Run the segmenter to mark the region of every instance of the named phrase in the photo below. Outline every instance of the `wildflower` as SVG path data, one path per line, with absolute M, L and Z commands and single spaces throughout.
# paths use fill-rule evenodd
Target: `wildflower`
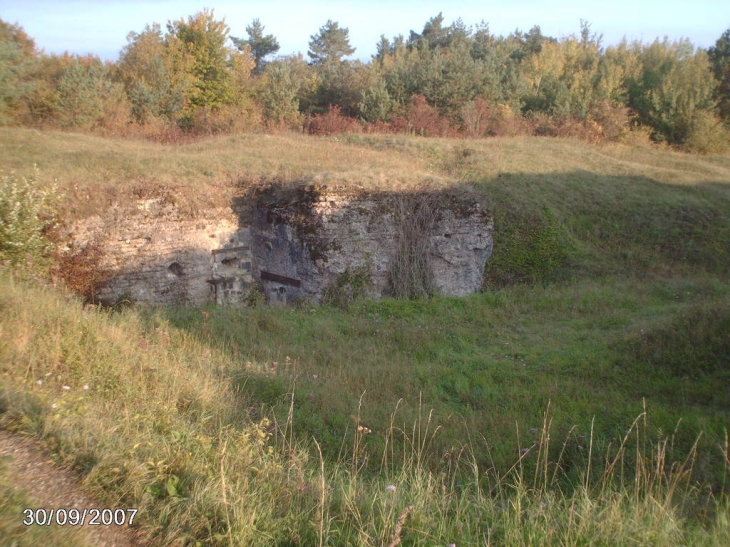
M 386 488 L 388 491 L 395 492 L 397 489 L 396 485 L 391 485 L 393 484 L 386 486 Z
M 43 384 L 43 380 L 39 380 L 41 379 L 37 380 L 36 384 L 40 386 L 44 385 Z
M 71 387 L 67 385 L 63 385 L 62 388 L 62 389 L 67 391 L 71 390 Z
M 58 404 L 56 403 L 52 403 L 51 406 L 52 409 L 54 409 L 58 408 Z
M 87 384 L 86 383 L 83 387 L 84 390 L 89 390 L 89 385 Z

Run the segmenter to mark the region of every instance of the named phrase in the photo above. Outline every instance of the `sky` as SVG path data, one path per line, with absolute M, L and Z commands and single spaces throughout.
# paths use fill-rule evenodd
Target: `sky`
M 341 0 L 248 0 L 226 1 L 204 0 L 0 0 L 0 20 L 20 24 L 46 53 L 95 54 L 106 60 L 116 60 L 131 31 L 141 32 L 147 24 L 160 23 L 164 28 L 167 21 L 185 18 L 205 8 L 213 9 L 217 19 L 225 18 L 232 36 L 246 38 L 245 28 L 257 17 L 265 27 L 265 34 L 274 34 L 281 46 L 280 55 L 301 53 L 306 56 L 309 41 L 330 18 L 349 30 L 350 44 L 357 49 L 354 58 L 367 61 L 374 52 L 381 33 L 390 38 L 402 33 L 406 38 L 411 30 L 420 32 L 427 20 L 442 12 L 447 25 L 460 17 L 468 27 L 485 21 L 494 35 L 506 35 L 518 28 L 524 32 L 538 24 L 544 34 L 558 38 L 579 33 L 581 19 L 589 21 L 592 30 L 603 37 L 603 45 L 617 44 L 622 38 L 647 42 L 667 37 L 671 40 L 687 38 L 696 46 L 708 48 L 730 27 L 730 0 L 613 0 L 598 2 L 579 0 Z

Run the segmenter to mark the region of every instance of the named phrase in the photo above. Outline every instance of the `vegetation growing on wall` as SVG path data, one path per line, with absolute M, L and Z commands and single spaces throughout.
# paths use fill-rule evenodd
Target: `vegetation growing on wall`
M 388 281 L 388 293 L 395 298 L 422 298 L 431 296 L 434 292 L 433 274 L 430 262 L 429 239 L 438 218 L 439 210 L 438 196 L 429 192 L 404 194 L 395 199 L 395 203 L 391 204 L 396 228 L 394 253 L 389 262 Z

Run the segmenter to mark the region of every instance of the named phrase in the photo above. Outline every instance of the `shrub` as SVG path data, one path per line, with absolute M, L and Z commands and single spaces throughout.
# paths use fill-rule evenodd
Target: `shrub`
M 600 126 L 600 140 L 605 140 L 613 142 L 621 141 L 628 133 L 630 129 L 631 118 L 629 109 L 625 107 L 613 106 L 608 101 L 603 101 L 594 106 L 589 113 L 589 118 Z
M 422 95 L 414 95 L 408 114 L 408 125 L 410 130 L 417 135 L 421 136 L 432 137 L 448 136 L 449 128 L 449 124 L 448 120 L 440 115 L 437 109 L 427 104 L 426 98 Z
M 486 101 L 479 96 L 476 100 L 466 103 L 461 109 L 460 115 L 463 133 L 469 137 L 481 137 L 486 136 L 488 130 L 490 115 L 490 109 Z
M 372 275 L 370 268 L 363 266 L 352 269 L 348 268 L 337 276 L 335 282 L 325 289 L 323 296 L 323 303 L 332 305 L 343 308 L 348 308 L 349 305 L 365 297 L 373 284 Z
M 327 113 L 312 116 L 305 121 L 305 129 L 309 134 L 316 135 L 333 135 L 345 133 L 359 133 L 362 128 L 358 121 L 342 114 L 340 105 L 330 107 Z
M 713 114 L 706 112 L 700 112 L 695 116 L 690 128 L 687 140 L 684 144 L 685 148 L 690 151 L 702 154 L 718 154 L 727 152 L 730 148 L 730 134 L 719 119 Z
M 38 170 L 28 177 L 20 177 L 14 174 L 0 176 L 0 261 L 8 261 L 14 265 L 25 263 L 36 263 L 46 257 L 52 249 L 52 245 L 46 236 L 49 229 L 55 225 L 53 207 L 57 199 L 55 184 L 48 188 L 38 183 Z
M 186 134 L 194 137 L 241 133 L 259 130 L 262 126 L 262 114 L 257 106 L 250 101 L 243 101 L 237 104 L 226 105 L 219 108 L 212 108 L 202 107 L 189 111 L 179 118 L 177 125 Z M 169 135 L 175 133 L 168 131 Z
M 528 135 L 532 134 L 533 130 L 529 121 L 517 114 L 507 105 L 503 104 L 497 104 L 488 108 L 488 117 L 486 121 L 486 135 L 491 136 L 507 136 Z
M 100 284 L 108 278 L 111 272 L 102 266 L 105 252 L 103 244 L 100 237 L 81 248 L 57 253 L 55 257 L 54 276 L 61 281 L 64 285 L 80 295 L 88 302 L 96 302 L 96 292 Z

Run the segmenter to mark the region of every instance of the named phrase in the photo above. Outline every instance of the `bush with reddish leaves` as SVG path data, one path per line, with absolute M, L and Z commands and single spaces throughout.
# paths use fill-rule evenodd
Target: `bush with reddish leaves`
M 429 105 L 424 95 L 414 95 L 407 116 L 407 132 L 420 136 L 431 137 L 444 137 L 449 135 L 450 129 L 449 120 L 441 115 L 436 108 Z
M 529 120 L 518 113 L 515 113 L 509 105 L 503 104 L 494 104 L 487 107 L 488 116 L 486 121 L 485 136 L 506 136 L 533 135 L 533 127 Z
M 529 121 L 532 125 L 534 134 L 538 136 L 548 136 L 555 137 L 576 138 L 595 143 L 607 141 L 616 142 L 621 141 L 630 130 L 630 120 L 629 109 L 614 107 L 607 103 L 601 103 L 590 110 L 587 119 L 582 119 L 575 117 L 560 117 L 541 112 L 532 112 L 529 116 Z
M 398 132 L 394 129 L 394 125 L 392 122 L 388 122 L 381 120 L 379 120 L 373 123 L 365 124 L 362 129 L 367 133 L 372 134 L 392 134 Z
M 356 119 L 341 114 L 341 108 L 338 104 L 331 107 L 325 114 L 317 114 L 306 119 L 304 123 L 304 128 L 306 132 L 312 135 L 320 135 L 325 136 L 346 133 L 360 133 L 362 130 L 362 126 Z
M 488 136 L 490 117 L 490 109 L 488 103 L 482 97 L 477 97 L 474 101 L 470 101 L 463 106 L 460 113 L 461 123 L 460 129 L 465 136 L 475 138 Z
M 84 298 L 86 302 L 92 303 L 96 302 L 96 294 L 100 285 L 110 277 L 111 271 L 104 266 L 105 252 L 101 237 L 98 238 L 77 249 L 69 249 L 64 252 L 58 251 L 55 256 L 55 265 L 53 269 L 53 277 L 58 281 Z

